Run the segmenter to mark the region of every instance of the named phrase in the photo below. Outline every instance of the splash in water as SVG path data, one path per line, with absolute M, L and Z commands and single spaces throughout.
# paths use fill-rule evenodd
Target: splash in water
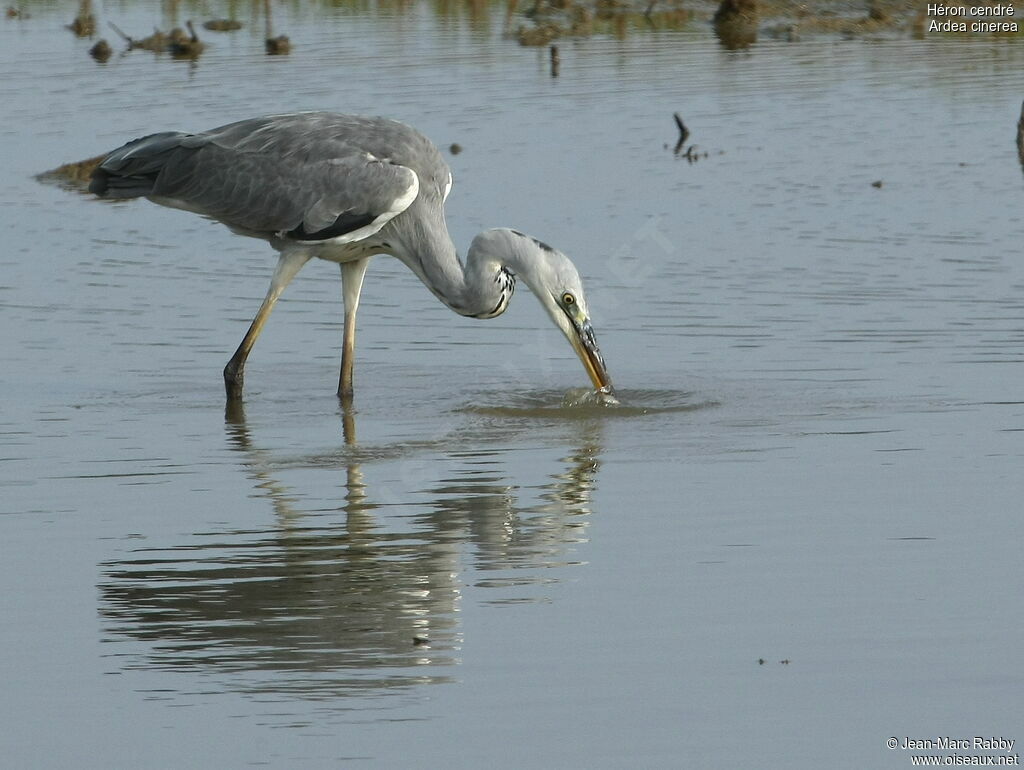
M 605 388 L 597 390 L 580 388 L 569 390 L 564 396 L 560 405 L 564 408 L 572 408 L 598 406 L 620 406 L 621 402 L 609 389 Z
M 661 413 L 692 411 L 719 406 L 717 401 L 700 397 L 693 392 L 668 390 L 632 390 L 619 391 L 617 396 L 609 392 L 584 388 L 578 388 L 567 391 L 546 390 L 527 392 L 519 391 L 502 395 L 502 403 L 493 403 L 493 394 L 489 394 L 489 402 L 485 404 L 475 404 L 464 407 L 465 411 L 490 415 L 563 419 L 628 418 Z

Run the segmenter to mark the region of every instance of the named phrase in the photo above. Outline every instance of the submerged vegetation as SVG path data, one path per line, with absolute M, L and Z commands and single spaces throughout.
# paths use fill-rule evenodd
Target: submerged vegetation
M 431 8 L 438 17 L 466 19 L 474 29 L 485 30 L 527 46 L 545 46 L 558 39 L 608 35 L 619 37 L 667 30 L 711 29 L 726 48 L 744 48 L 762 40 L 798 41 L 818 37 L 964 37 L 1020 35 L 1024 20 L 1006 12 L 1014 7 L 994 2 L 928 4 L 917 0 L 432 0 Z M 183 19 L 192 18 L 206 30 L 225 33 L 249 26 L 265 26 L 264 48 L 269 55 L 291 52 L 293 43 L 286 35 L 274 34 L 272 16 L 276 11 L 359 14 L 400 17 L 421 6 L 409 0 L 251 0 L 248 5 L 209 3 L 192 0 L 162 0 L 160 14 L 171 27 L 183 27 Z M 169 41 L 171 34 L 157 31 L 153 36 L 137 39 L 127 37 L 129 50 L 141 48 L 195 58 L 204 46 L 193 31 Z M 101 28 L 118 23 L 116 6 L 104 6 L 105 18 L 99 18 L 90 0 L 74 0 L 75 11 L 68 28 L 78 37 L 95 38 Z M 22 0 L 7 8 L 7 20 L 23 21 L 53 9 L 52 0 Z

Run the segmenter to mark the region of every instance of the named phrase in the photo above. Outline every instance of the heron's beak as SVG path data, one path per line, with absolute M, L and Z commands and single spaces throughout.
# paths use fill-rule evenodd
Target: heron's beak
M 596 389 L 610 394 L 612 390 L 612 383 L 604 361 L 597 344 L 595 335 L 589 319 L 584 317 L 579 320 L 570 317 L 574 333 L 569 339 L 575 351 L 581 360 Z

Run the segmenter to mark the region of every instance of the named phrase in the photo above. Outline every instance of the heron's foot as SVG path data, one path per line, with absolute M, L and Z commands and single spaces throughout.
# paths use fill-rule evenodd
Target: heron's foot
M 351 388 L 346 389 L 339 389 L 337 395 L 340 405 L 345 413 L 348 413 L 352 411 L 354 406 L 353 397 L 353 392 Z
M 244 380 L 244 366 L 240 365 L 236 365 L 234 361 L 230 361 L 226 366 L 223 372 L 227 399 L 232 400 L 242 399 Z
M 245 437 L 244 431 L 246 426 L 246 421 L 244 401 L 239 398 L 229 398 L 226 400 L 225 409 L 225 422 L 226 424 L 242 431 L 242 437 Z
M 338 397 L 344 402 L 350 405 L 354 394 L 352 370 L 351 366 L 346 366 L 343 364 L 337 392 Z

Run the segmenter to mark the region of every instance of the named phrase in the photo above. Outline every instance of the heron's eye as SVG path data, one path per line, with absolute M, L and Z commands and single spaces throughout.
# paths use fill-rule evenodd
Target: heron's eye
M 574 295 L 568 292 L 564 292 L 562 296 L 562 301 L 563 305 L 568 306 L 574 305 L 576 301 Z

